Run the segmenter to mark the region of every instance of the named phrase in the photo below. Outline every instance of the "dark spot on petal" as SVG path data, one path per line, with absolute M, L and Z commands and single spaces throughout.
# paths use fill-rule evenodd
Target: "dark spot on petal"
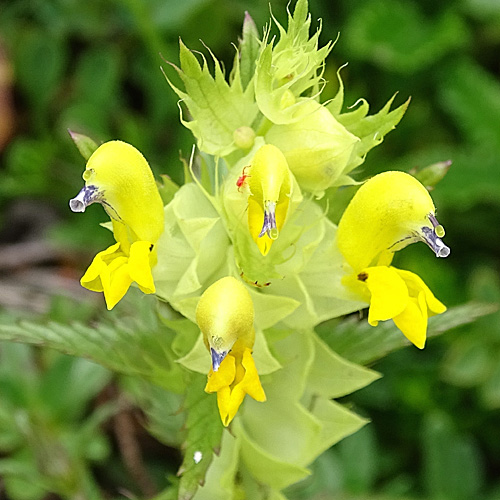
M 368 274 L 365 272 L 360 272 L 357 277 L 359 281 L 365 282 L 368 278 Z

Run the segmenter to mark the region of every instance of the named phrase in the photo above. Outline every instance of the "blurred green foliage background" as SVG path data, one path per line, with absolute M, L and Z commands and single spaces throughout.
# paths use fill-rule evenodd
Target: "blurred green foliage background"
M 95 229 L 106 217 L 102 210 L 90 210 L 84 219 L 70 213 L 67 201 L 79 191 L 84 163 L 67 132 L 68 128 L 102 141 L 119 138 L 135 145 L 147 157 L 156 173 L 167 173 L 177 182 L 183 179 L 179 155 L 188 156 L 194 140 L 180 124 L 177 100 L 159 69 L 169 61 L 177 63 L 179 35 L 190 49 L 204 51 L 205 43 L 229 68 L 246 9 L 260 27 L 270 18 L 268 0 L 86 0 L 13 0 L 0 6 L 0 302 L 3 317 L 40 316 L 61 321 L 72 319 L 90 321 L 103 313 L 101 299 L 78 288 L 77 280 L 95 253 L 111 240 L 107 231 Z M 440 261 L 418 244 L 398 253 L 396 265 L 417 272 L 442 301 L 450 306 L 470 301 L 500 303 L 500 2 L 496 0 L 309 0 L 313 18 L 323 18 L 322 43 L 341 35 L 328 61 L 326 98 L 335 96 L 337 67 L 349 63 L 342 71 L 349 106 L 364 96 L 376 111 L 397 91 L 396 105 L 412 96 L 410 108 L 399 126 L 369 156 L 356 177 L 361 179 L 387 168 L 407 171 L 450 159 L 453 167 L 432 193 L 452 256 Z M 345 401 L 374 422 L 322 456 L 314 466 L 314 476 L 286 492 L 291 499 L 363 498 L 500 499 L 500 316 L 498 312 L 429 342 L 423 353 L 412 347 L 393 354 L 374 366 L 385 377 Z M 20 345 L 0 344 L 0 499 L 75 498 L 76 484 L 84 481 L 97 498 L 120 498 L 122 494 L 149 496 L 166 484 L 166 475 L 175 473 L 179 458 L 175 450 L 154 441 L 141 427 L 142 416 L 122 401 L 138 391 L 122 389 L 107 371 L 83 360 Z M 116 426 L 128 428 L 140 452 L 140 461 L 117 436 Z M 332 196 L 331 209 L 334 219 L 352 192 L 347 188 Z M 272 0 L 272 13 L 286 26 L 286 0 Z M 59 467 L 61 481 L 48 481 L 43 466 Z M 50 460 L 40 463 L 40 453 L 33 453 L 33 443 L 42 444 Z M 130 474 L 132 465 L 144 468 Z

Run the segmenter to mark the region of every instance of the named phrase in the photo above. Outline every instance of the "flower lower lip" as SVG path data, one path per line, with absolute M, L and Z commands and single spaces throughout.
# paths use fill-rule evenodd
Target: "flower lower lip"
M 437 257 L 446 258 L 450 253 L 450 248 L 444 244 L 442 240 L 437 236 L 433 229 L 426 226 L 421 228 L 421 233 L 423 241 L 431 248 Z

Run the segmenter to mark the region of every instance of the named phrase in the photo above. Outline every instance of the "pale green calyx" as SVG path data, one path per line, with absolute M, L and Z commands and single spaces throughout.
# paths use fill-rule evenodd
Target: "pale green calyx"
M 233 133 L 234 142 L 236 147 L 243 150 L 249 150 L 253 147 L 255 140 L 256 135 L 254 131 L 251 127 L 243 126 L 236 129 Z
M 330 187 L 336 185 L 337 181 L 345 174 L 356 144 L 360 139 L 352 134 L 334 118 L 329 110 L 312 99 L 304 103 L 297 114 L 298 119 L 294 122 L 282 125 L 273 125 L 265 135 L 266 142 L 275 145 L 283 152 L 290 168 L 302 189 L 316 193 L 321 192 Z

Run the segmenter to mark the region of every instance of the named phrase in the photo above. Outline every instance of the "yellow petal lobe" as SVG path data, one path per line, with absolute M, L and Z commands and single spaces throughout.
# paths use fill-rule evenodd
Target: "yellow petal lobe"
M 222 423 L 225 427 L 232 421 L 247 394 L 259 402 L 264 402 L 266 399 L 251 352 L 250 348 L 245 348 L 243 355 L 235 357 L 230 353 L 222 362 L 217 372 L 210 371 L 205 389 L 208 393 L 217 392 L 217 402 Z
M 131 280 L 136 282 L 142 291 L 147 294 L 155 293 L 155 287 L 151 270 L 151 251 L 153 246 L 150 242 L 144 241 L 135 241 L 130 248 L 130 255 L 128 261 L 128 268 Z
M 358 276 L 358 280 L 365 284 L 370 294 L 370 303 L 368 321 L 370 325 L 377 326 L 378 322 L 393 319 L 395 324 L 410 341 L 421 350 L 425 346 L 428 317 L 445 311 L 446 307 L 437 299 L 419 276 L 408 271 L 397 269 L 393 267 L 378 266 L 364 269 Z
M 395 324 L 408 339 L 418 348 L 423 349 L 425 345 L 426 339 L 428 315 L 424 292 L 422 290 L 417 297 L 411 297 L 404 311 L 393 319 Z
M 370 325 L 375 326 L 381 321 L 388 320 L 401 313 L 407 305 L 409 296 L 407 287 L 404 281 L 392 267 L 379 266 L 364 269 L 357 277 L 364 282 L 370 291 L 371 295 L 368 321 Z

